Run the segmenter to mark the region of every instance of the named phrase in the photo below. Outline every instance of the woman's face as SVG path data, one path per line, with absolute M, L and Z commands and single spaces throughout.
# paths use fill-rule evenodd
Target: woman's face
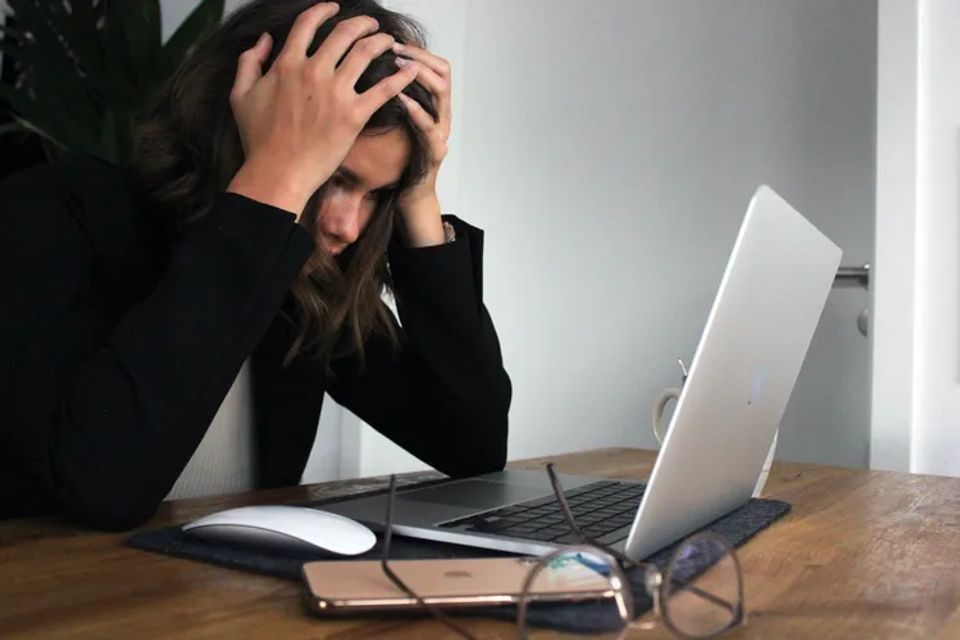
M 378 199 L 397 185 L 408 163 L 411 151 L 411 144 L 407 134 L 399 129 L 391 129 L 386 132 L 359 136 L 341 164 L 325 185 L 324 194 L 319 206 L 316 228 L 316 239 L 318 247 L 333 255 L 338 255 L 348 246 L 356 241 L 368 224 L 376 207 Z

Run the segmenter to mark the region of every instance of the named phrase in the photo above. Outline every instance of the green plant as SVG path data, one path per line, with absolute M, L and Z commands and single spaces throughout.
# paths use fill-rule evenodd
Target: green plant
M 68 153 L 90 153 L 120 165 L 130 157 L 134 121 L 203 34 L 222 19 L 224 0 L 202 0 L 166 43 L 162 42 L 159 0 L 8 0 L 7 22 L 0 29 L 3 34 L 0 50 L 16 62 L 18 74 L 14 84 L 0 83 L 0 94 L 10 105 L 13 121 L 0 128 L 0 133 L 23 132 L 39 136 L 49 158 L 55 158 Z

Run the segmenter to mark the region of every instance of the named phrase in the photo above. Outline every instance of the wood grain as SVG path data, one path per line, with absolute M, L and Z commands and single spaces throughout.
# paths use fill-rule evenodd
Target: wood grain
M 960 638 L 960 479 L 796 464 L 776 464 L 768 482 L 766 495 L 791 502 L 793 512 L 740 549 L 746 583 L 747 625 L 730 633 L 729 638 Z M 299 584 L 134 550 L 122 545 L 126 535 L 89 532 L 54 518 L 0 522 L 0 638 L 168 638 L 427 638 L 435 640 L 452 636 L 444 627 L 430 620 L 359 619 L 330 622 L 312 617 L 304 608 Z M 165 504 L 146 527 L 150 528 L 186 521 L 207 513 L 242 504 L 300 502 L 383 485 L 383 478 L 346 483 L 332 483 Z M 551 458 L 563 472 L 646 479 L 654 461 L 654 452 L 623 449 L 608 449 Z M 481 638 L 512 638 L 512 624 L 471 618 L 465 624 Z M 639 638 L 665 638 L 669 635 L 661 627 L 635 634 Z M 513 468 L 537 468 L 547 458 L 511 463 Z M 534 637 L 562 637 L 546 631 Z

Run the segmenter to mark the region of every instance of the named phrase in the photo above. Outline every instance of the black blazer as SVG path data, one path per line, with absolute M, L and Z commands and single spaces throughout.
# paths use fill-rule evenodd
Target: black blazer
M 285 370 L 280 366 L 292 338 L 289 288 L 316 245 L 291 213 L 233 194 L 220 193 L 210 213 L 172 248 L 127 173 L 92 158 L 78 158 L 21 173 L 0 184 L 0 366 L 0 518 L 61 511 L 99 529 L 127 529 L 148 519 L 188 463 L 245 359 L 251 356 L 258 485 L 266 487 L 298 483 L 315 435 L 324 391 L 394 441 L 435 468 L 452 475 L 471 475 L 501 468 L 505 464 L 510 382 L 503 368 L 496 332 L 482 301 L 482 232 L 450 216 L 458 236 L 454 243 L 419 249 L 391 248 L 389 259 L 395 285 L 404 345 L 397 355 L 381 337 L 368 339 L 365 369 L 353 357 L 332 363 L 333 375 L 300 358 Z

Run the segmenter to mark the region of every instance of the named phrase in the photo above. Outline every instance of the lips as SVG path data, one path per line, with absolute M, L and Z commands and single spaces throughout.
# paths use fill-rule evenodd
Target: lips
M 347 245 L 343 243 L 336 243 L 329 241 L 326 237 L 321 237 L 320 244 L 323 250 L 332 255 L 336 256 L 342 253 L 346 249 Z

